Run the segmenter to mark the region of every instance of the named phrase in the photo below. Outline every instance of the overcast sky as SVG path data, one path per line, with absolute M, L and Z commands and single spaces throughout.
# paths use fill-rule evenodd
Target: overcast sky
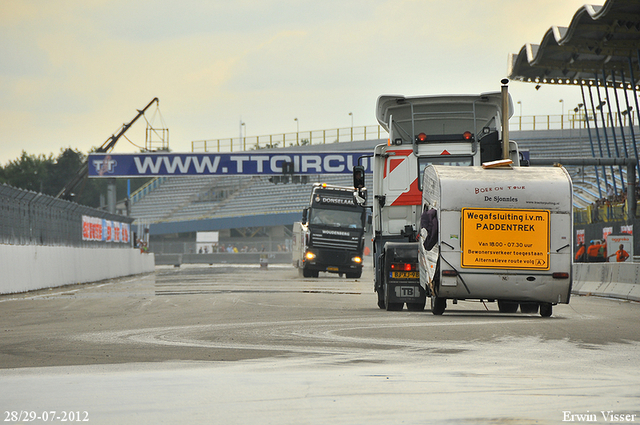
M 67 146 L 85 152 L 101 144 L 156 96 L 160 99 L 160 115 L 170 131 L 170 148 L 175 152 L 190 152 L 192 140 L 238 137 L 240 120 L 246 123 L 246 136 L 254 136 L 299 131 L 348 127 L 375 124 L 375 99 L 382 94 L 420 95 L 450 93 L 469 94 L 500 90 L 500 80 L 506 76 L 508 53 L 517 53 L 526 42 L 538 44 L 551 25 L 567 26 L 584 0 L 321 0 L 140 1 L 136 0 L 1 0 L 0 15 L 0 164 L 4 165 L 25 150 L 29 154 L 57 154 Z M 581 103 L 579 87 L 544 87 L 536 91 L 533 84 L 512 82 L 510 88 L 514 103 L 521 100 L 523 115 L 559 114 Z M 144 145 L 145 123 L 141 119 L 126 135 L 134 144 Z M 114 152 L 136 152 L 137 148 L 122 138 Z M 159 115 L 156 111 L 154 125 L 161 128 Z M 146 116 L 151 120 L 156 110 L 154 106 Z

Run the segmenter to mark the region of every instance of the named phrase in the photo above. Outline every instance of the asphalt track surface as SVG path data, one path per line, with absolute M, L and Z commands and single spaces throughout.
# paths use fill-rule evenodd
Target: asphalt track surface
M 265 271 L 254 265 L 184 266 L 180 268 L 158 266 L 153 274 L 84 285 L 0 297 L 0 419 L 6 423 L 68 422 L 71 418 L 95 424 L 213 423 L 218 424 L 551 424 L 586 421 L 608 423 L 614 414 L 619 423 L 640 423 L 640 304 L 593 297 L 572 297 L 570 304 L 555 306 L 553 316 L 498 313 L 496 303 L 462 302 L 449 306 L 442 317 L 429 312 L 388 312 L 377 309 L 370 266 L 358 281 L 333 275 L 302 279 L 290 265 L 272 265 Z

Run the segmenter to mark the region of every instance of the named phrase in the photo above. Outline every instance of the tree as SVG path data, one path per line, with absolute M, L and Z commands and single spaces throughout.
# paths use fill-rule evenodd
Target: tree
M 42 192 L 44 188 L 45 182 L 49 181 L 49 164 L 53 162 L 52 157 L 29 155 L 23 150 L 19 158 L 10 162 L 4 167 L 2 175 L 2 182 L 14 187 L 37 192 Z
M 47 157 L 43 155 L 29 155 L 24 150 L 19 158 L 10 162 L 4 167 L 0 167 L 0 184 L 5 183 L 14 187 L 46 194 L 55 197 L 61 190 L 76 174 L 87 160 L 87 156 L 76 149 L 67 148 L 62 150 L 55 160 L 52 153 Z M 74 202 L 96 208 L 101 206 L 101 195 L 106 194 L 108 183 L 105 179 L 85 179 L 75 190 Z M 120 199 L 126 197 L 127 181 L 119 178 L 116 182 L 116 193 Z M 150 178 L 130 179 L 132 192 L 150 180 Z

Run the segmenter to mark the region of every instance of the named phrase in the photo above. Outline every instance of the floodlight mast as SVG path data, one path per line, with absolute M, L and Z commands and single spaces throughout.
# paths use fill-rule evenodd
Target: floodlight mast
M 123 125 L 120 131 L 107 139 L 100 147 L 96 149 L 96 153 L 106 153 L 112 151 L 120 137 L 137 121 L 140 116 L 142 116 L 151 105 L 155 103 L 159 106 L 159 99 L 156 97 L 151 101 L 141 110 L 137 110 L 137 114 L 130 122 Z M 63 188 L 55 197 L 69 200 L 72 198 L 72 191 L 83 181 L 87 178 L 89 169 L 88 161 L 85 161 L 76 174 Z

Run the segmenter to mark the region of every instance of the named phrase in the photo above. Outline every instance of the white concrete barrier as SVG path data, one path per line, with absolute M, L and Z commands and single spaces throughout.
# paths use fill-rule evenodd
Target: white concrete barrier
M 573 267 L 573 293 L 583 295 L 594 295 L 618 298 L 637 301 L 640 301 L 640 263 L 576 263 Z
M 81 248 L 57 246 L 5 245 L 0 245 L 0 294 L 15 293 L 80 283 L 86 283 L 154 271 L 155 263 L 153 254 L 142 254 L 138 249 L 104 248 Z

